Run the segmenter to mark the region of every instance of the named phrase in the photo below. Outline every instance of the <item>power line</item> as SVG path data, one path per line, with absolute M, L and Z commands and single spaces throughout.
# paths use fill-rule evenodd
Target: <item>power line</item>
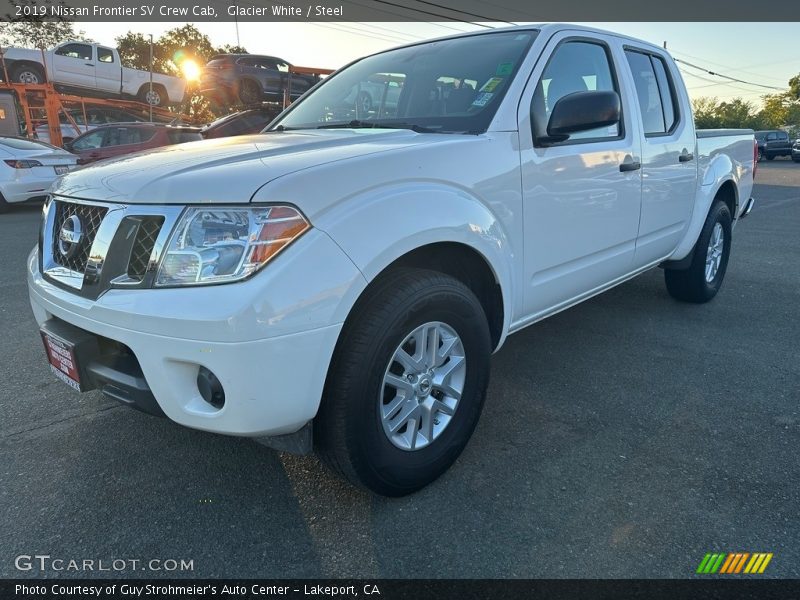
M 753 94 L 766 95 L 766 92 L 759 91 L 755 91 L 751 89 L 740 87 L 726 81 L 725 82 L 715 81 L 711 79 L 697 75 L 697 74 L 689 72 L 683 69 L 680 69 L 683 74 L 706 82 L 710 82 L 711 86 L 703 86 L 701 87 L 723 86 Z
M 416 8 L 411 8 L 385 0 L 372 0 L 375 2 L 400 8 L 408 11 L 412 11 L 437 17 L 447 20 L 453 20 L 468 24 L 486 28 L 493 29 L 492 26 L 456 18 Z
M 382 8 L 378 8 L 374 6 L 368 6 L 354 0 L 343 0 L 344 2 L 386 14 L 391 15 L 398 16 L 405 19 L 409 16 L 400 13 Z M 421 24 L 443 28 L 462 33 L 468 32 L 469 31 L 441 23 L 435 22 L 425 22 Z M 465 23 L 472 24 L 465 21 Z
M 516 23 L 500 19 L 496 19 L 488 17 L 482 15 L 459 9 L 452 8 L 431 2 L 427 0 L 415 0 L 416 2 L 432 6 L 438 8 L 470 16 L 489 22 L 497 21 L 511 25 L 516 25 Z
M 779 81 L 783 82 L 784 80 L 780 78 L 767 76 L 740 68 L 727 65 L 682 52 L 670 49 L 670 53 L 680 55 L 714 65 L 725 69 L 730 72 L 736 72 L 748 75 L 760 76 L 765 79 L 769 79 L 775 81 Z
M 354 35 L 358 35 L 369 38 L 392 43 L 407 44 L 414 40 L 390 37 L 388 37 L 383 34 L 367 32 L 362 30 L 345 28 L 346 27 L 339 23 L 323 23 L 309 22 L 309 24 L 319 27 L 324 28 L 343 33 Z
M 677 62 L 704 72 L 710 75 L 724 78 L 737 83 L 779 91 L 785 91 L 788 89 L 748 81 L 736 78 L 713 71 L 704 67 L 699 66 L 684 60 L 676 58 L 673 59 Z

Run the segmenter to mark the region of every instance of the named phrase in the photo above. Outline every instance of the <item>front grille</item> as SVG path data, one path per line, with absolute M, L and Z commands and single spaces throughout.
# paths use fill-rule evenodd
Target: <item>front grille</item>
M 77 204 L 69 202 L 57 201 L 55 208 L 56 212 L 54 221 L 53 240 L 53 259 L 58 265 L 79 273 L 85 272 L 90 250 L 101 223 L 107 212 L 107 208 L 95 205 Z M 82 236 L 74 251 L 68 256 L 63 253 L 59 241 L 60 233 L 66 221 L 74 215 L 80 220 Z
M 164 218 L 160 216 L 142 218 L 138 228 L 132 249 L 127 272 L 128 277 L 137 281 L 142 281 L 146 274 L 152 252 L 158 235 L 164 222 Z

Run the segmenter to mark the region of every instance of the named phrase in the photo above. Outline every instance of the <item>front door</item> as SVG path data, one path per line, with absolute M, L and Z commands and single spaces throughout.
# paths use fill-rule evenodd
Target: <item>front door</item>
M 49 76 L 57 83 L 67 85 L 94 89 L 96 85 L 95 65 L 92 45 L 83 43 L 66 43 L 55 48 L 53 56 L 53 66 L 54 72 Z
M 628 102 L 624 82 L 618 76 L 621 49 L 613 38 L 598 36 L 587 39 L 578 32 L 562 32 L 551 39 L 533 73 L 520 105 L 518 117 L 520 137 L 525 245 L 524 254 L 526 320 L 532 320 L 577 301 L 611 281 L 623 277 L 632 270 L 641 206 L 641 170 L 636 168 L 641 158 L 640 130 L 631 116 L 635 112 Z M 617 91 L 621 98 L 623 120 L 620 124 L 575 134 L 564 142 L 547 144 L 538 141 L 546 132 L 548 119 L 557 100 L 572 92 L 593 91 Z

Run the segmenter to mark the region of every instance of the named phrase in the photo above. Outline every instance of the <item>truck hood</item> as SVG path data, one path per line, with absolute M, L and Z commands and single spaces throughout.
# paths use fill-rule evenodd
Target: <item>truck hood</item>
M 66 175 L 53 188 L 53 193 L 71 197 L 132 204 L 140 203 L 159 204 L 248 203 L 258 189 L 276 178 L 305 169 L 335 161 L 422 144 L 438 143 L 453 136 L 434 134 L 420 134 L 407 130 L 366 129 L 359 130 L 337 129 L 333 130 L 310 130 L 231 137 L 176 145 L 99 162 Z

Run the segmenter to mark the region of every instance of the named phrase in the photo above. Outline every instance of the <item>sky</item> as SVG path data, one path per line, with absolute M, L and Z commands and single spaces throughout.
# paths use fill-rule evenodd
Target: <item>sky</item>
M 667 41 L 667 47 L 674 57 L 722 74 L 752 83 L 786 89 L 789 79 L 800 72 L 800 56 L 797 51 L 798 23 L 584 23 L 663 45 Z M 410 42 L 483 28 L 460 22 L 434 23 L 399 22 L 393 23 L 247 23 L 238 23 L 238 41 L 251 53 L 278 56 L 295 65 L 335 69 L 358 57 Z M 731 82 L 685 65 L 680 65 L 691 97 L 713 96 L 725 101 L 737 96 L 760 105 L 762 94 L 779 91 L 753 85 Z M 103 44 L 114 45 L 114 38 L 130 31 L 159 35 L 168 29 L 181 25 L 176 23 L 84 23 L 78 26 L 92 39 Z M 220 23 L 195 23 L 198 29 L 208 35 L 214 45 L 237 44 L 237 25 L 232 22 Z

